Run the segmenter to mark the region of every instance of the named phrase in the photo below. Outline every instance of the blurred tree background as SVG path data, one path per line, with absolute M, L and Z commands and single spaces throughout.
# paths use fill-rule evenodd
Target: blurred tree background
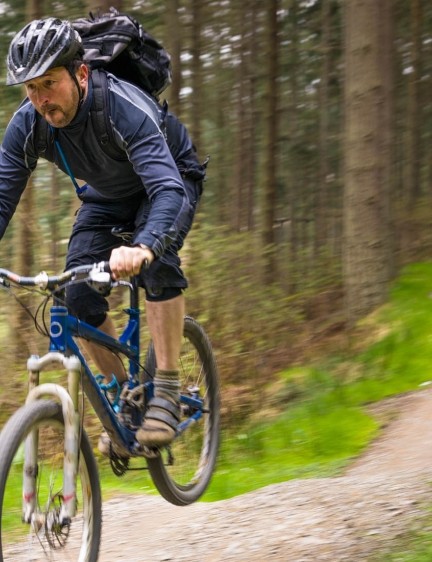
M 389 284 L 402 264 L 431 255 L 432 133 L 431 69 L 432 65 L 432 4 L 424 0 L 191 0 L 156 0 L 64 3 L 39 0 L 5 0 L 0 3 L 0 79 L 4 81 L 6 52 L 11 38 L 29 19 L 51 15 L 70 19 L 108 9 L 112 5 L 135 16 L 170 52 L 173 64 L 173 82 L 163 96 L 188 127 L 202 159 L 211 156 L 199 214 L 183 255 L 191 287 L 187 292 L 188 312 L 204 323 L 217 350 L 226 396 L 224 405 L 230 413 L 253 411 L 257 385 L 264 384 L 275 370 L 298 360 L 326 334 L 347 329 L 386 300 Z M 61 269 L 74 213 L 78 205 L 70 180 L 41 160 L 0 248 L 1 265 L 24 274 L 45 269 L 51 272 Z M 16 353 L 25 356 L 39 348 L 26 314 L 2 293 L 0 333 L 5 367 L 0 370 L 0 389 L 9 383 Z M 0 92 L 0 135 L 23 95 L 22 89 L 1 87 Z

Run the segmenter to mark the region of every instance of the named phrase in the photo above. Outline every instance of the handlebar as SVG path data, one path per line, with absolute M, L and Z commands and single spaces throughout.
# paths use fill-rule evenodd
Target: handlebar
M 6 286 L 10 286 L 10 282 L 16 285 L 30 287 L 34 286 L 44 290 L 53 290 L 59 287 L 69 281 L 83 279 L 88 279 L 93 282 L 106 284 L 114 281 L 111 276 L 111 270 L 108 262 L 101 262 L 96 264 L 77 266 L 58 275 L 50 276 L 45 272 L 41 272 L 33 277 L 22 276 L 6 269 L 0 268 L 0 284 Z

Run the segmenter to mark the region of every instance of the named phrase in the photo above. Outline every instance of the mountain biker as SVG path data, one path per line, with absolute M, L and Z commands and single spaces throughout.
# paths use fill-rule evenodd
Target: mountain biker
M 91 69 L 82 60 L 83 50 L 80 37 L 69 22 L 53 18 L 31 21 L 11 41 L 7 61 L 7 85 L 24 84 L 27 97 L 18 108 L 6 130 L 0 152 L 0 238 L 5 231 L 39 157 L 45 158 L 66 173 L 70 172 L 85 183 L 69 242 L 66 260 L 66 269 L 82 264 L 108 260 L 114 277 L 119 278 L 138 274 L 146 295 L 146 316 L 156 355 L 155 396 L 151 402 L 142 426 L 137 433 L 137 440 L 145 446 L 164 446 L 172 441 L 179 416 L 179 385 L 178 366 L 185 308 L 183 291 L 188 285 L 181 268 L 178 252 L 191 225 L 201 186 L 196 178 L 205 176 L 203 168 L 198 162 L 195 151 L 184 127 L 177 121 L 179 140 L 171 153 L 161 128 L 164 112 L 156 100 L 133 85 L 108 74 L 109 118 L 126 158 L 121 160 L 110 157 L 101 149 L 91 121 L 92 91 Z M 81 319 L 111 335 L 116 336 L 105 298 L 83 283 L 69 288 L 66 297 L 68 307 Z M 109 383 L 114 374 L 120 384 L 126 380 L 126 373 L 120 359 L 104 348 L 86 341 L 81 342 Z M 131 246 L 124 245 L 111 232 L 112 227 L 133 224 L 133 237 Z M 42 118 L 47 121 L 47 140 L 43 154 L 39 154 L 38 124 Z M 109 454 L 110 443 L 107 434 L 102 434 L 98 447 L 105 454 Z M 149 269 L 141 270 L 146 261 Z

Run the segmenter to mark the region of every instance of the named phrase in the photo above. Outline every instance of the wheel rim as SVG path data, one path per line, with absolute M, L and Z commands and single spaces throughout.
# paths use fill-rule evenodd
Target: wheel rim
M 63 500 L 62 490 L 63 474 L 63 448 L 64 426 L 60 423 L 53 423 L 53 419 L 38 424 L 39 438 L 39 458 L 36 491 L 36 506 L 30 524 L 22 524 L 22 485 L 24 465 L 23 440 L 17 448 L 12 460 L 4 489 L 2 504 L 1 539 L 4 562 L 58 560 L 63 562 L 82 561 L 89 560 L 89 553 L 91 548 L 92 534 L 91 522 L 94 518 L 89 474 L 82 455 L 80 460 L 79 473 L 77 480 L 77 514 L 72 521 L 62 525 L 58 519 Z
M 182 395 L 189 396 L 197 392 L 203 403 L 203 410 L 201 418 L 197 423 L 189 425 L 187 429 L 175 439 L 171 446 L 161 451 L 161 459 L 149 459 L 149 466 L 152 477 L 160 493 L 169 501 L 178 505 L 183 505 L 196 501 L 206 488 L 213 472 L 218 446 L 219 397 L 216 368 L 210 345 L 203 331 L 193 319 L 186 318 L 185 326 L 179 365 L 181 390 Z M 193 412 L 183 401 L 181 411 L 181 423 L 188 419 Z

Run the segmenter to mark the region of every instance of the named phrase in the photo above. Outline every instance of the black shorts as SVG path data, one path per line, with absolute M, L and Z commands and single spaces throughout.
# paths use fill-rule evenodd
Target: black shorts
M 148 205 L 141 195 L 119 200 L 105 200 L 95 194 L 83 197 L 84 201 L 78 211 L 69 242 L 66 260 L 66 269 L 89 263 L 96 263 L 109 260 L 112 250 L 116 247 L 122 245 L 122 241 L 110 232 L 113 227 L 133 225 L 137 228 L 144 222 L 148 213 Z M 184 237 L 190 229 L 191 223 L 182 232 L 177 241 L 170 246 L 163 255 L 153 261 L 148 270 L 141 272 L 141 286 L 145 289 L 147 298 L 151 300 L 164 300 L 157 298 L 164 293 L 173 294 L 173 289 L 183 290 L 188 286 L 187 281 L 180 266 L 180 259 L 177 253 L 183 244 Z M 84 283 L 68 287 L 66 298 L 69 309 L 80 318 L 94 325 L 99 325 L 109 308 L 107 300 Z

